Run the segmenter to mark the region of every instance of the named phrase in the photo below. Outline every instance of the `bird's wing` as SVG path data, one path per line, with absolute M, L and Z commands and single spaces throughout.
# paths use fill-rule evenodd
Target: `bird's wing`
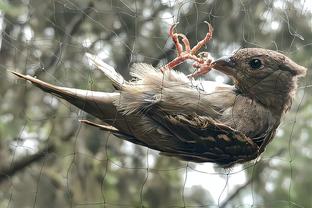
M 146 147 L 150 146 L 144 142 L 136 138 L 132 135 L 126 132 L 124 132 L 108 124 L 100 124 L 87 120 L 79 120 L 80 122 L 91 126 L 96 127 L 104 131 L 110 132 L 111 133 L 117 137 L 120 138 L 124 139 L 135 144 L 141 145 Z
M 158 114 L 154 112 L 150 112 L 145 115 L 149 118 L 144 117 L 135 125 L 140 125 L 141 121 L 147 122 L 144 128 L 138 127 L 133 129 L 133 134 L 130 135 L 112 126 L 94 123 L 89 121 L 82 121 L 86 124 L 97 127 L 105 131 L 109 131 L 115 135 L 133 143 L 148 147 L 160 151 L 161 154 L 169 156 L 177 157 L 183 160 L 194 162 L 212 162 L 224 167 L 230 167 L 236 163 L 241 163 L 255 159 L 263 152 L 265 147 L 263 145 L 259 148 L 253 140 L 242 133 L 220 123 L 216 122 L 210 118 L 203 116 L 199 116 L 195 114 L 191 115 L 172 115 Z
M 163 139 L 159 141 L 159 146 L 164 148 L 161 150 L 163 154 L 178 157 L 188 161 L 199 162 L 214 162 L 224 167 L 228 167 L 234 164 L 249 161 L 256 158 L 259 154 L 259 148 L 252 140 L 252 139 L 237 131 L 225 125 L 216 122 L 210 118 L 205 116 L 200 116 L 195 114 L 191 115 L 172 115 L 150 114 L 150 116 L 156 123 L 167 131 L 166 134 L 171 134 L 171 136 L 167 136 L 168 140 Z

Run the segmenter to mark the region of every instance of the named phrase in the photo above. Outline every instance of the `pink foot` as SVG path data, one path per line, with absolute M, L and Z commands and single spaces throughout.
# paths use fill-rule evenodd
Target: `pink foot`
M 189 59 L 196 61 L 193 65 L 194 68 L 197 68 L 197 71 L 187 76 L 190 77 L 197 77 L 202 75 L 210 71 L 212 67 L 211 62 L 212 64 L 212 60 L 209 58 L 209 56 L 208 52 L 203 52 L 196 55 L 199 49 L 203 47 L 212 37 L 213 29 L 211 25 L 207 22 L 205 22 L 208 26 L 209 30 L 204 39 L 198 42 L 191 50 L 190 45 L 188 38 L 183 34 L 179 33 L 174 33 L 174 28 L 175 28 L 177 24 L 172 25 L 169 31 L 169 35 L 172 39 L 177 49 L 178 54 L 176 58 L 164 66 L 160 69 L 163 72 L 168 69 L 172 69 L 178 65 Z M 183 46 L 180 42 L 179 39 L 180 37 L 184 45 L 184 52 L 183 50 Z

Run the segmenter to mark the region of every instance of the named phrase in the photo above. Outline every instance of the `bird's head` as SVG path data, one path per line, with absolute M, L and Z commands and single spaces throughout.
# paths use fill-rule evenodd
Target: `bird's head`
M 306 73 L 306 68 L 299 65 L 284 55 L 275 51 L 257 48 L 247 48 L 245 49 L 241 49 L 237 51 L 231 56 L 221 58 L 213 62 L 213 68 L 224 73 L 230 77 L 231 77 L 234 82 L 236 87 L 240 93 L 249 97 L 261 103 L 265 106 L 271 109 L 273 113 L 281 114 L 288 110 L 291 105 L 291 102 L 297 86 L 297 77 L 304 76 Z

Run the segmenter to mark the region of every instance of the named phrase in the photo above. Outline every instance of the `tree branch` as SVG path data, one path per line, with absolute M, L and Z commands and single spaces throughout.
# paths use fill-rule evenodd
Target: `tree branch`
M 40 150 L 38 152 L 27 157 L 25 157 L 11 164 L 10 166 L 0 169 L 0 183 L 1 183 L 13 176 L 18 172 L 22 170 L 28 166 L 42 159 L 48 155 L 49 154 L 55 151 L 55 149 L 54 145 L 51 144 Z
M 232 192 L 226 200 L 222 202 L 220 206 L 218 207 L 221 208 L 225 208 L 227 204 L 231 201 L 237 196 L 239 195 L 242 190 L 243 190 L 249 185 L 256 179 L 259 178 L 260 174 L 258 172 L 256 175 L 250 178 L 246 182 L 246 183 L 239 187 L 233 192 Z
M 257 162 L 257 167 L 253 175 L 246 182 L 246 183 L 239 187 L 229 195 L 227 199 L 223 201 L 219 207 L 220 208 L 225 208 L 227 204 L 240 194 L 241 190 L 242 191 L 255 180 L 259 179 L 261 175 L 261 174 L 265 168 L 269 166 L 269 163 L 267 162 L 259 162 L 258 164 Z M 285 149 L 280 149 L 277 153 L 272 156 L 273 157 L 279 156 L 283 154 L 285 151 Z

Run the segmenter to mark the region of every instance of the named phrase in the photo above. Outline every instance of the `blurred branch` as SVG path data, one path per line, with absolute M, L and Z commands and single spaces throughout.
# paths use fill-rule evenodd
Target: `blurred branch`
M 264 168 L 263 164 L 261 168 L 261 171 L 257 169 L 256 173 L 250 178 L 246 182 L 246 183 L 237 188 L 233 193 L 232 191 L 232 195 L 231 193 L 228 198 L 224 201 L 223 202 L 219 207 L 220 208 L 225 208 L 227 204 L 240 194 L 240 192 L 244 190 L 247 186 L 251 184 L 254 180 L 259 178 L 261 172 Z
M 50 153 L 55 151 L 55 149 L 54 145 L 51 144 L 40 150 L 38 152 L 27 157 L 25 157 L 13 163 L 8 167 L 7 167 L 0 169 L 0 183 L 1 183 L 13 176 L 18 172 L 22 170 L 28 166 L 38 161 L 39 161 L 45 157 Z
M 20 171 L 21 171 L 28 166 L 39 161 L 48 155 L 55 152 L 55 145 L 53 144 L 49 144 L 41 150 L 34 154 L 24 157 L 8 166 L 1 169 L 0 170 L 0 184 L 6 180 L 11 179 L 9 178 L 13 176 Z M 72 128 L 70 131 L 65 133 L 66 134 L 59 139 L 63 142 L 68 142 L 74 135 L 76 131 L 76 128 Z
M 241 190 L 242 191 L 249 185 L 254 181 L 260 178 L 261 174 L 265 168 L 269 166 L 269 162 L 258 162 L 256 168 L 254 171 L 251 177 L 247 180 L 245 184 L 244 184 L 239 187 L 229 195 L 227 199 L 222 202 L 219 207 L 220 208 L 225 208 L 227 204 L 240 194 Z M 285 151 L 284 147 L 283 149 L 280 149 L 277 153 L 272 156 L 272 158 L 275 157 L 279 156 L 285 152 Z
M 98 39 L 93 42 L 92 43 L 89 47 L 89 49 L 94 47 L 95 44 L 100 41 L 108 41 L 114 37 L 115 36 L 117 36 L 126 30 L 126 25 L 124 26 L 119 28 L 111 31 L 111 32 L 104 37 Z M 142 25 L 150 21 L 153 21 L 155 17 L 157 17 L 158 14 L 165 9 L 169 7 L 165 5 L 161 5 L 156 9 L 154 10 L 153 14 L 149 16 L 150 17 L 144 19 L 139 22 L 140 25 Z
M 60 40 L 60 44 L 56 48 L 54 51 L 52 56 L 46 61 L 44 65 L 44 69 L 46 70 L 50 68 L 58 63 L 60 59 L 65 46 L 70 41 L 72 37 L 79 29 L 79 28 L 89 14 L 93 11 L 94 11 L 94 6 L 93 2 L 90 2 L 86 8 L 78 15 L 73 18 L 72 19 L 68 25 L 66 25 L 63 38 Z M 45 71 L 41 70 L 38 70 L 38 68 L 35 73 L 35 76 L 40 76 L 41 73 Z

